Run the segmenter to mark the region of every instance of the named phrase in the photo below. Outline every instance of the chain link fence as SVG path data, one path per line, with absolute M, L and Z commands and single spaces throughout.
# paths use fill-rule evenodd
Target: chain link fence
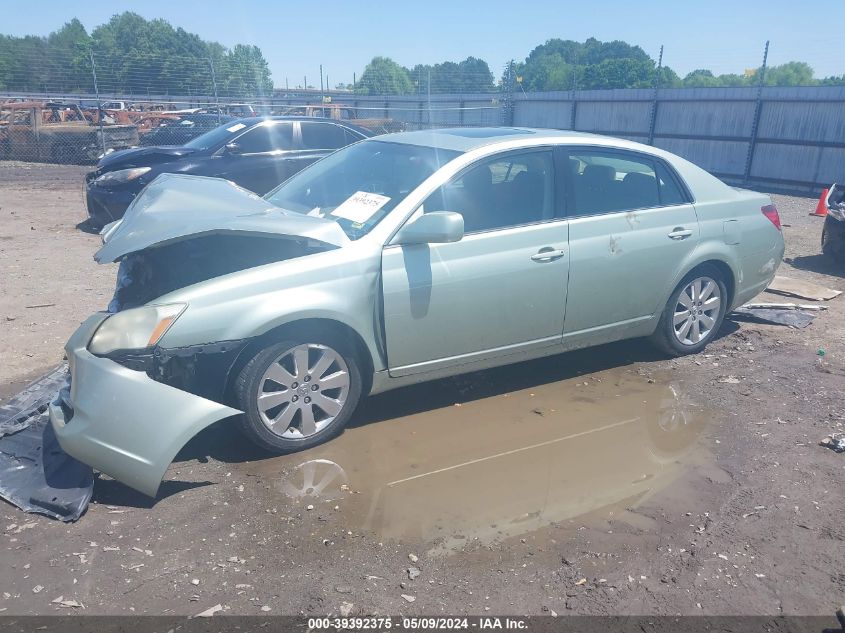
M 660 61 L 651 86 L 632 89 L 578 90 L 578 74 L 572 74 L 567 90 L 540 92 L 525 90 L 530 81 L 519 64 L 507 63 L 497 84 L 479 75 L 412 72 L 399 94 L 380 95 L 362 94 L 360 82 L 342 90 L 311 88 L 307 76 L 296 87 L 273 88 L 266 68 L 233 56 L 200 57 L 148 54 L 115 59 L 90 51 L 55 51 L 49 56 L 36 52 L 4 58 L 0 49 L 0 159 L 93 165 L 104 153 L 137 146 L 182 145 L 234 118 L 271 115 L 317 117 L 359 125 L 379 134 L 431 128 L 512 125 L 576 130 L 618 136 L 665 148 L 696 163 L 734 184 L 814 191 L 843 176 L 845 162 L 845 86 L 765 87 L 765 54 L 745 64 L 753 70 L 763 61 L 758 85 L 682 88 L 661 84 Z M 492 93 L 446 93 L 447 88 L 474 84 L 495 85 Z M 703 63 L 724 63 L 710 49 L 699 51 Z
M 242 117 L 267 116 L 321 117 L 366 128 L 377 134 L 423 129 L 462 126 L 493 126 L 502 124 L 500 95 L 435 96 L 430 98 L 368 97 L 342 92 L 289 94 L 283 97 L 248 101 L 210 100 L 206 97 L 161 95 L 140 99 L 125 95 L 0 93 L 0 160 L 15 160 L 85 164 L 94 163 L 103 153 L 140 146 L 182 145 L 220 125 Z

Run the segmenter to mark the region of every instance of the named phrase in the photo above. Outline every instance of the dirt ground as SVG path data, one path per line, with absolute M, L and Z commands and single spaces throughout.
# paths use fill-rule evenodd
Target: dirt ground
M 827 433 L 845 430 L 845 295 L 804 330 L 729 321 L 704 354 L 668 361 L 637 340 L 404 389 L 368 399 L 343 436 L 317 449 L 285 457 L 270 457 L 251 447 L 229 424 L 219 424 L 192 440 L 170 468 L 157 500 L 150 500 L 105 477 L 96 480 L 92 505 L 77 524 L 64 524 L 3 506 L 0 613 L 195 614 L 219 604 L 226 614 L 427 614 L 831 614 L 845 599 L 844 456 L 817 445 Z M 114 283 L 114 266 L 97 266 L 91 258 L 100 238 L 74 228 L 85 217 L 80 187 L 84 168 L 0 163 L 0 395 L 5 398 L 62 359 L 62 344 L 89 312 L 106 307 Z M 833 269 L 818 256 L 821 219 L 807 216 L 815 200 L 774 195 L 784 226 L 788 255 L 779 272 L 845 291 L 845 269 Z M 53 602 L 59 596 L 85 606 L 62 608 Z

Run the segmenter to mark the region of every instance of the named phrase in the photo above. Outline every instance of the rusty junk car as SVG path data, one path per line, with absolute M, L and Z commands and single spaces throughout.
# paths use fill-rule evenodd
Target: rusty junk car
M 30 101 L 4 104 L 0 109 L 0 159 L 9 159 L 64 163 L 92 163 L 105 152 L 137 146 L 139 142 L 138 127 L 132 124 L 96 125 L 77 104 Z
M 375 113 L 363 108 L 359 110 L 351 106 L 343 104 L 328 103 L 320 105 L 293 106 L 282 109 L 281 114 L 289 116 L 302 116 L 326 118 L 351 124 L 366 128 L 378 134 L 383 134 L 406 131 L 406 123 L 390 118 L 383 118 L 371 116 Z

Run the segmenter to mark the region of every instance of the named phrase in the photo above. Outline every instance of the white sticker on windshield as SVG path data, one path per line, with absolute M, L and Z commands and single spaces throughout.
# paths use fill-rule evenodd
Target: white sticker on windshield
M 373 193 L 358 191 L 337 207 L 332 211 L 332 215 L 350 220 L 357 223 L 363 223 L 370 219 L 377 211 L 390 201 L 390 197 L 385 196 Z
M 227 129 L 228 132 L 233 133 L 238 131 L 246 127 L 246 125 L 242 123 L 237 123 L 228 128 Z

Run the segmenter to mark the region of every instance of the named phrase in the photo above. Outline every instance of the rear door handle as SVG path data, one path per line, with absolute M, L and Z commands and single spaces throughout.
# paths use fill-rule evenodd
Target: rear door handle
M 668 233 L 668 237 L 674 240 L 683 240 L 693 235 L 693 231 L 682 227 L 675 227 L 672 232 Z
M 565 250 L 557 250 L 550 247 L 545 247 L 530 257 L 533 262 L 543 263 L 553 261 L 559 259 L 565 255 Z

